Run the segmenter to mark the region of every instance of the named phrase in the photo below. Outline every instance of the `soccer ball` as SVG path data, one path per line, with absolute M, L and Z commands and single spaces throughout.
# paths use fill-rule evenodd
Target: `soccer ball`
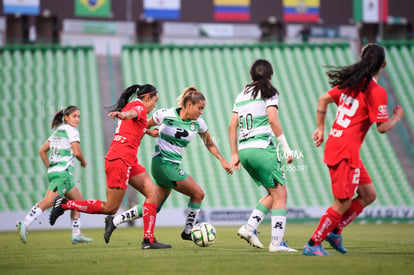
M 214 226 L 208 223 L 204 222 L 195 225 L 192 230 L 191 235 L 193 242 L 198 246 L 202 247 L 206 247 L 211 245 L 215 242 L 216 238 L 216 231 Z

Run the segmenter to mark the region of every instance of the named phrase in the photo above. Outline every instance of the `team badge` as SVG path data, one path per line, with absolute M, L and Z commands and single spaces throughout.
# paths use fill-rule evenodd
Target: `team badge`
M 379 114 L 377 115 L 384 116 L 388 116 L 388 114 L 387 105 L 380 105 L 378 108 L 378 109 Z
M 190 126 L 190 130 L 193 131 L 194 131 L 196 127 L 195 128 L 195 124 L 193 121 Z

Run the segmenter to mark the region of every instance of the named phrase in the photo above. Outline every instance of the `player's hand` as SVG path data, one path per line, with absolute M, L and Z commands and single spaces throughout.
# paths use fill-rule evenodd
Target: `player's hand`
M 222 160 L 222 166 L 226 171 L 228 174 L 232 175 L 233 173 L 232 167 L 231 166 L 229 162 L 228 164 L 228 162 L 224 160 L 223 162 Z
M 87 166 L 87 162 L 85 161 L 80 163 L 81 167 L 85 168 Z
M 312 138 L 315 142 L 314 143 L 316 147 L 318 147 L 323 143 L 324 139 L 324 131 L 319 129 L 316 129 L 314 133 Z
M 400 105 L 396 105 L 393 109 L 393 115 L 398 117 L 400 120 L 404 115 L 404 110 Z
M 122 119 L 122 115 L 121 115 L 122 113 L 118 111 L 114 111 L 116 112 L 112 112 L 108 113 L 108 116 L 112 117 L 112 121 L 113 120 L 116 118 Z
M 294 161 L 294 159 L 292 155 L 289 155 L 286 160 L 287 163 L 290 164 Z
M 238 154 L 234 154 L 233 156 L 232 154 L 231 164 L 231 168 L 235 170 L 239 170 L 241 169 L 241 165 L 240 161 L 239 156 Z
M 145 133 L 149 135 L 150 136 L 155 138 L 159 136 L 159 129 L 154 129 L 150 130 L 152 129 L 147 129 Z

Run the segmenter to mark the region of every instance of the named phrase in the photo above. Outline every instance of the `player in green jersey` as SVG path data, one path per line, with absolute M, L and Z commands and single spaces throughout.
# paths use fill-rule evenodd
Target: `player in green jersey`
M 40 156 L 45 165 L 48 169 L 48 175 L 49 187 L 43 200 L 34 205 L 23 220 L 17 222 L 16 225 L 23 243 L 27 243 L 27 237 L 28 229 L 37 218 L 44 213 L 44 211 L 52 206 L 54 198 L 58 195 L 64 196 L 70 199 L 79 200 L 83 199 L 81 192 L 74 182 L 73 173 L 74 167 L 73 165 L 75 157 L 79 160 L 82 167 L 86 167 L 87 163 L 83 156 L 80 146 L 80 137 L 77 128 L 80 121 L 80 110 L 75 106 L 70 105 L 56 113 L 52 122 L 51 128 L 55 130 L 51 136 L 45 142 L 40 150 Z M 72 244 L 92 242 L 92 239 L 85 237 L 80 230 L 80 213 L 75 210 L 71 212 L 72 226 Z
M 286 224 L 286 212 L 287 192 L 284 172 L 281 168 L 281 162 L 278 158 L 278 154 L 272 140 L 275 135 L 284 152 L 287 163 L 293 163 L 293 155 L 282 130 L 278 117 L 278 99 L 279 93 L 270 81 L 273 74 L 273 68 L 267 60 L 259 59 L 254 62 L 250 70 L 251 81 L 237 97 L 233 109 L 233 113 L 229 128 L 229 135 L 232 155 L 231 168 L 239 170 L 243 166 L 254 180 L 258 186 L 262 186 L 267 190 L 268 194 L 260 200 L 251 214 L 246 224 L 241 227 L 237 234 L 254 247 L 264 248 L 255 233 L 257 228 L 263 220 L 266 214 L 271 211 L 272 238 L 269 247 L 269 252 L 296 252 L 296 250 L 289 247 L 283 240 Z

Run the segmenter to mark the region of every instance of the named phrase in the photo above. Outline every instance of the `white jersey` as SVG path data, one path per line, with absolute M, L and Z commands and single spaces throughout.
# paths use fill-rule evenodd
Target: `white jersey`
M 161 109 L 156 111 L 152 116 L 154 122 L 158 125 L 160 125 L 159 130 L 159 135 L 153 156 L 161 155 L 163 159 L 174 162 L 180 163 L 186 147 L 197 134 L 207 132 L 208 128 L 204 120 L 200 117 L 196 120 L 182 120 L 178 114 L 179 109 L 173 108 Z
M 267 112 L 267 107 L 272 106 L 278 107 L 278 96 L 277 94 L 266 100 L 261 98 L 260 90 L 255 100 L 252 97 L 253 88 L 245 89 L 237 96 L 233 109 L 233 112 L 238 114 L 239 118 L 239 150 L 247 148 L 266 148 L 270 143 L 274 134 L 269 124 Z
M 63 171 L 69 168 L 73 168 L 74 158 L 71 142 L 80 142 L 80 138 L 79 133 L 77 129 L 67 124 L 61 124 L 49 138 L 48 140 L 50 143 L 50 152 L 49 159 L 50 165 L 48 169 L 48 173 L 54 172 L 58 172 Z

